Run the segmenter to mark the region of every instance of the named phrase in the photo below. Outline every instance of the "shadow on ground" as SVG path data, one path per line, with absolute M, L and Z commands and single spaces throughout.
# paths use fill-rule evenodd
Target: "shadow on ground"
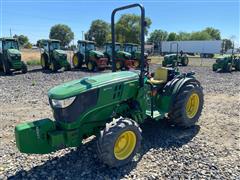
M 18 172 L 13 176 L 9 177 L 9 179 L 19 179 L 23 178 L 23 174 L 28 177 L 32 176 L 38 179 L 49 177 L 56 179 L 61 179 L 64 177 L 69 177 L 69 179 L 81 179 L 79 178 L 88 179 L 104 179 L 108 178 L 112 179 L 114 177 L 118 179 L 122 177 L 131 172 L 131 170 L 135 168 L 137 164 L 141 159 L 143 155 L 149 151 L 149 149 L 157 149 L 162 148 L 162 151 L 172 148 L 178 148 L 189 142 L 199 131 L 200 127 L 197 125 L 191 128 L 186 129 L 182 129 L 175 127 L 170 127 L 167 123 L 163 122 L 157 122 L 152 120 L 148 120 L 147 122 L 142 125 L 143 135 L 142 147 L 138 155 L 139 158 L 135 161 L 133 161 L 127 165 L 119 168 L 109 168 L 100 162 L 97 157 L 96 150 L 95 139 L 76 149 L 71 150 L 70 152 L 61 157 L 56 157 L 52 159 L 45 162 L 42 165 L 34 167 L 31 170 L 27 171 L 22 170 Z

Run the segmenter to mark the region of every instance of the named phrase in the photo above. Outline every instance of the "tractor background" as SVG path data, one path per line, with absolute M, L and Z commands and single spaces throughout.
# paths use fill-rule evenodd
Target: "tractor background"
M 141 51 L 139 51 L 139 46 L 138 44 L 130 43 L 124 43 L 123 46 L 124 51 L 129 53 L 131 54 L 131 58 L 134 59 L 134 66 L 135 68 L 139 68 L 140 64 L 141 55 Z M 144 59 L 145 57 L 144 62 L 145 66 L 148 66 L 148 61 L 149 63 L 150 59 L 148 59 L 148 54 L 146 53 L 144 53 Z
M 240 71 L 240 58 L 236 56 L 232 55 L 221 55 L 223 56 L 219 56 L 216 58 L 216 62 L 212 65 L 212 69 L 213 71 L 230 72 L 234 69 L 237 71 Z
M 162 62 L 162 66 L 165 67 L 169 66 L 171 67 L 175 67 L 179 65 L 186 66 L 188 65 L 189 61 L 188 56 L 181 51 L 179 56 L 179 48 L 178 43 L 171 43 L 170 46 L 170 51 L 171 53 L 166 55 L 165 55 L 163 60 Z M 176 51 L 176 53 L 172 53 L 173 51 L 172 48 L 173 45 L 176 45 L 177 46 Z
M 123 68 L 127 70 L 134 67 L 134 60 L 131 60 L 131 54 L 127 52 L 121 50 L 121 44 L 119 43 L 115 43 L 116 59 L 116 70 L 118 70 L 123 69 Z M 105 43 L 104 46 L 105 51 L 104 52 L 105 57 L 109 58 L 108 59 L 109 64 L 112 64 L 112 43 Z
M 8 75 L 12 73 L 12 69 L 14 71 L 22 71 L 22 73 L 26 73 L 27 71 L 27 67 L 25 63 L 21 60 L 21 53 L 19 49 L 19 45 L 17 39 L 13 38 L 0 38 L 0 69 L 2 69 L 6 75 Z
M 37 44 L 40 48 L 41 58 L 41 65 L 43 70 L 47 70 L 49 69 L 53 72 L 55 72 L 62 68 L 64 68 L 64 70 L 70 70 L 71 68 L 71 66 L 67 59 L 67 53 L 64 51 L 60 49 L 60 42 L 59 40 L 51 39 L 42 39 L 37 42 Z
M 72 61 L 73 65 L 75 69 L 81 68 L 85 63 L 89 71 L 93 71 L 97 68 L 98 69 L 103 69 L 107 67 L 108 65 L 108 59 L 103 56 L 105 55 L 101 52 L 96 50 L 95 44 L 96 44 L 95 42 L 91 41 L 79 40 L 78 43 L 77 48 L 77 52 L 75 52 Z

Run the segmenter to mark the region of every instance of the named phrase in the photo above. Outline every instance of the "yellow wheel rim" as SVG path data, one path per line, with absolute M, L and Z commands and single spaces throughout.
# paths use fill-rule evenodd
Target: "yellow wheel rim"
M 136 145 L 136 136 L 134 132 L 132 131 L 125 131 L 118 137 L 116 143 L 115 141 L 114 150 L 114 154 L 116 158 L 116 159 L 121 160 L 127 159 L 131 154 L 133 152 Z
M 134 61 L 134 66 L 137 67 L 139 66 L 139 62 L 138 61 Z
M 188 118 L 192 118 L 197 114 L 199 107 L 199 98 L 198 94 L 194 93 L 189 97 L 189 98 L 186 105 L 186 114 Z
M 116 64 L 116 68 L 117 70 L 121 68 L 121 66 L 120 62 L 117 62 Z
M 93 66 L 91 62 L 90 61 L 87 65 L 89 70 L 92 70 Z
M 73 65 L 76 66 L 78 65 L 78 58 L 79 57 L 75 56 L 73 58 Z
M 41 63 L 42 67 L 45 67 L 45 61 L 43 57 L 41 57 Z

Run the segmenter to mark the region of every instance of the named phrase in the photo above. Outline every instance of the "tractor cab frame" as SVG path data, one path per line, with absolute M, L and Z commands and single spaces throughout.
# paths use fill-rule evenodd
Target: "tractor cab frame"
M 4 73 L 7 75 L 12 73 L 12 71 L 22 71 L 22 73 L 26 73 L 27 71 L 27 67 L 25 63 L 21 60 L 21 54 L 19 49 L 19 45 L 17 39 L 13 38 L 0 38 L 0 69 L 3 69 Z

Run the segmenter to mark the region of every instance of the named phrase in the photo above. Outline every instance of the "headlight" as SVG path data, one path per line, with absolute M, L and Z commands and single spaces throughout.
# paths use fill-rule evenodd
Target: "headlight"
M 68 98 L 63 100 L 57 100 L 53 99 L 52 98 L 51 103 L 53 107 L 54 108 L 65 108 L 71 105 L 74 101 L 76 97 L 70 97 L 72 98 Z

